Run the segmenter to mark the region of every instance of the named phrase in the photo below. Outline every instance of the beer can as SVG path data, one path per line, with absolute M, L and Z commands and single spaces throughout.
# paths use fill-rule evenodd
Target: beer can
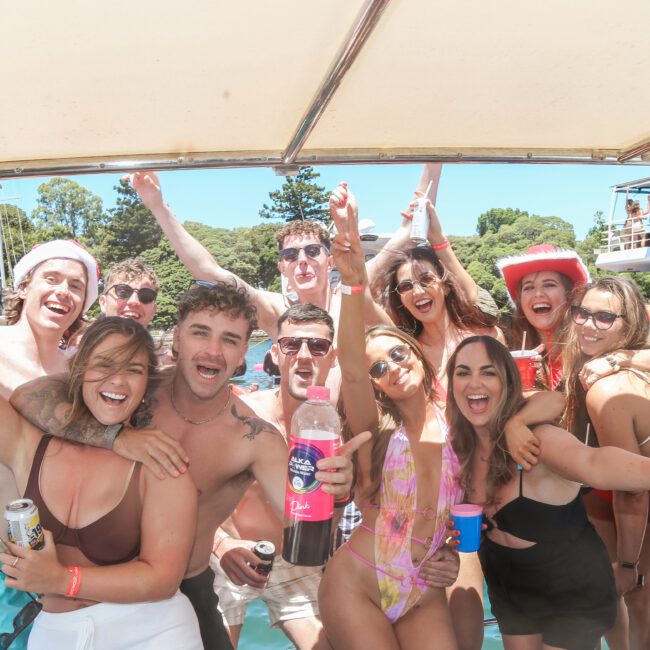
M 253 550 L 254 554 L 261 560 L 255 567 L 255 571 L 259 574 L 265 576 L 269 575 L 271 570 L 275 553 L 275 545 L 269 541 L 264 540 L 257 542 Z
M 44 536 L 40 521 L 38 509 L 30 499 L 19 499 L 11 502 L 6 506 L 4 516 L 7 523 L 7 538 L 13 543 L 25 548 L 29 548 L 33 550 L 39 550 L 43 548 L 44 544 Z
M 425 243 L 427 239 L 429 227 L 429 219 L 426 206 L 426 199 L 420 198 L 415 201 L 415 206 L 413 207 L 410 234 L 411 241 L 418 243 Z

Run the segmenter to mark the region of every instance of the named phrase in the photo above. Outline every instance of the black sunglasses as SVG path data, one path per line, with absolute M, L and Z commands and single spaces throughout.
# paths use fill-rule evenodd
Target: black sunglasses
M 401 364 L 410 357 L 411 350 L 409 346 L 402 344 L 392 348 L 389 353 L 389 360 L 397 364 Z M 388 360 L 385 359 L 374 362 L 369 369 L 369 374 L 372 379 L 378 380 L 385 376 L 388 370 Z
M 31 599 L 16 615 L 13 620 L 13 633 L 0 633 L 0 650 L 7 650 L 13 642 L 35 619 L 43 608 L 43 604 L 39 602 L 30 594 L 28 594 Z
M 292 356 L 296 355 L 302 347 L 303 343 L 307 343 L 308 348 L 311 355 L 319 357 L 325 356 L 329 351 L 332 345 L 332 341 L 323 338 L 303 337 L 283 337 L 278 339 L 279 346 L 282 353 Z
M 321 249 L 323 249 L 327 252 L 329 252 L 325 246 L 319 243 L 320 244 L 310 244 L 303 247 L 289 247 L 280 250 L 279 254 L 281 259 L 287 262 L 293 262 L 298 259 L 300 250 L 304 250 L 307 257 L 314 259 L 320 255 Z
M 143 304 L 152 304 L 156 299 L 158 292 L 150 288 L 144 288 L 136 289 L 127 284 L 114 284 L 105 292 L 107 293 L 114 289 L 116 297 L 121 300 L 129 300 L 133 293 L 137 294 L 139 301 Z
M 595 327 L 600 330 L 606 330 L 610 329 L 618 317 L 619 318 L 623 316 L 623 315 L 604 310 L 593 312 L 580 306 L 574 305 L 571 308 L 571 315 L 574 322 L 578 325 L 583 325 L 591 318 Z
M 398 283 L 394 290 L 399 294 L 402 295 L 411 291 L 414 289 L 415 284 L 419 285 L 422 288 L 427 288 L 432 286 L 439 282 L 439 278 L 435 275 L 431 273 L 425 273 L 417 280 L 404 280 Z

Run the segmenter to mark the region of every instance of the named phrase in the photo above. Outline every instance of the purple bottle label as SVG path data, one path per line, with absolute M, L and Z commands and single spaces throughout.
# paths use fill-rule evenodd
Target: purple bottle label
M 317 522 L 329 519 L 333 516 L 333 496 L 322 491 L 320 482 L 315 478 L 315 474 L 318 470 L 316 464 L 320 459 L 335 455 L 339 447 L 339 437 L 328 432 L 310 432 L 310 438 L 290 437 L 289 461 L 285 503 L 285 515 L 289 518 L 296 520 Z

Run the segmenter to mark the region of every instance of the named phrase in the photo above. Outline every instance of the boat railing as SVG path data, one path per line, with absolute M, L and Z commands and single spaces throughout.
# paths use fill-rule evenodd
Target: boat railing
M 598 253 L 613 252 L 650 247 L 650 225 L 646 224 L 643 219 L 634 218 L 630 218 L 623 221 L 615 222 L 608 222 L 606 230 L 602 233 L 601 247 Z

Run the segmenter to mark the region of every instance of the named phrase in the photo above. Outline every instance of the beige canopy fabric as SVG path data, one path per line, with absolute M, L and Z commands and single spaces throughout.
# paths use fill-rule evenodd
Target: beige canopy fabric
M 471 0 L 239 0 L 235 2 L 150 0 L 101 2 L 25 0 L 1 4 L 2 101 L 0 105 L 0 176 L 111 171 L 147 167 L 170 168 L 422 161 L 639 162 L 650 147 L 650 4 L 644 0 L 548 0 L 538 3 L 504 0 L 488 3 Z

